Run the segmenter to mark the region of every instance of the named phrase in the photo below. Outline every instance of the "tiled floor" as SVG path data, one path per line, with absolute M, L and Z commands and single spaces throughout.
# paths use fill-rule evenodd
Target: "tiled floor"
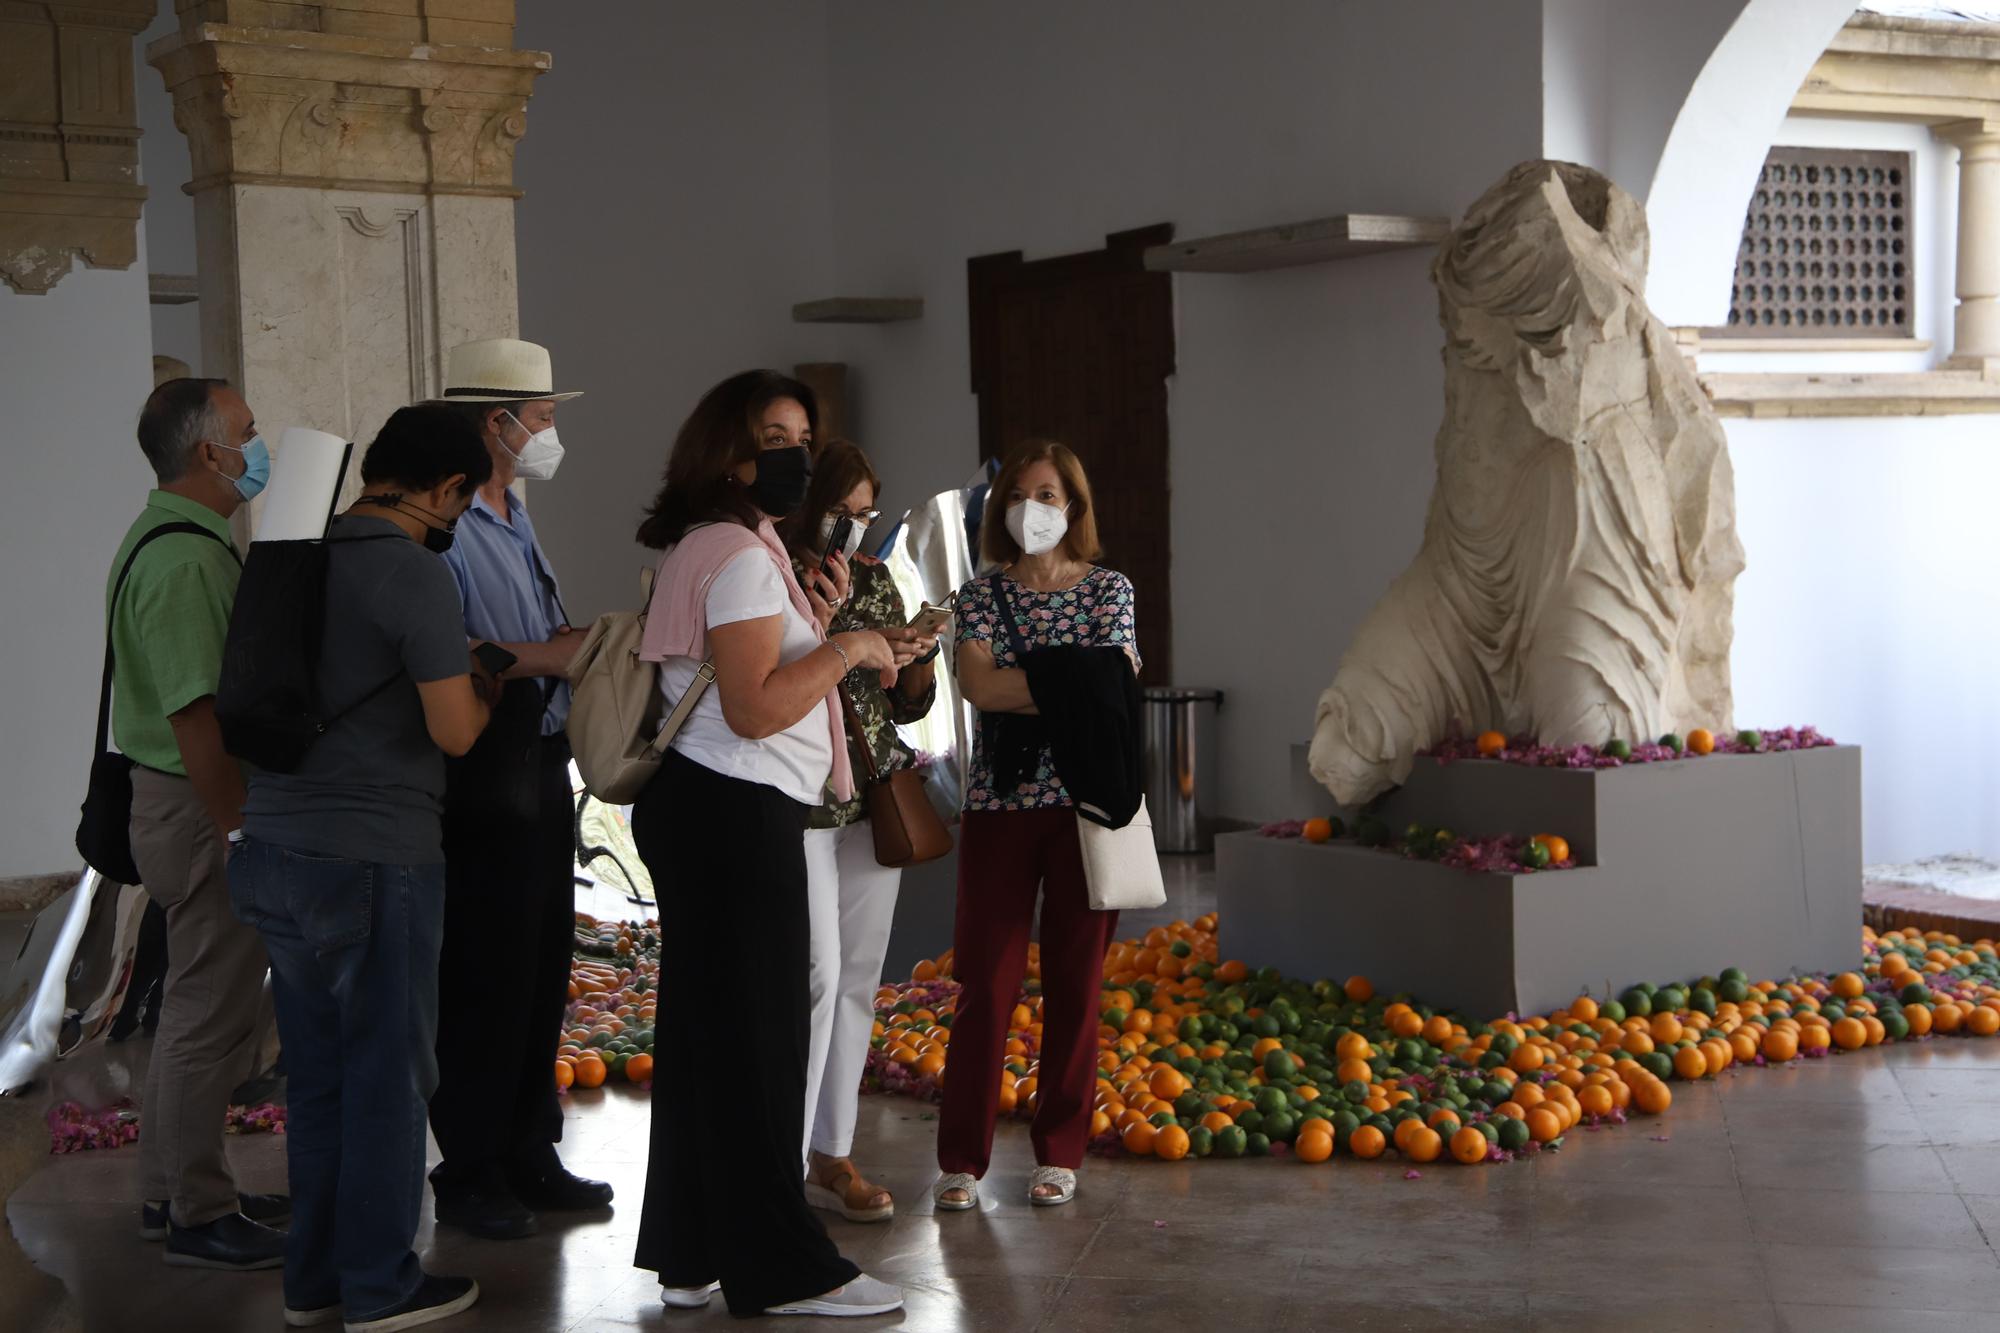
M 841 1248 L 869 1271 L 905 1286 L 907 1312 L 856 1326 L 921 1330 L 1320 1329 L 1689 1329 L 1925 1332 L 2000 1329 L 2000 1042 L 1942 1039 L 1766 1070 L 1734 1071 L 1707 1085 L 1678 1084 L 1668 1116 L 1572 1137 L 1563 1151 L 1511 1166 L 1427 1166 L 1415 1180 L 1392 1162 L 1091 1160 L 1076 1204 L 1051 1211 L 1027 1206 L 1024 1177 L 1031 1161 L 1024 1128 L 1006 1124 L 980 1213 L 933 1215 L 927 1199 L 934 1128 L 922 1103 L 865 1097 L 857 1160 L 899 1197 L 899 1216 L 887 1226 L 828 1223 Z M 441 1328 L 473 1330 L 702 1329 L 729 1323 L 719 1301 L 706 1313 L 663 1312 L 652 1276 L 630 1267 L 645 1160 L 647 1102 L 631 1089 L 573 1096 L 564 1155 L 576 1169 L 613 1180 L 621 1194 L 615 1214 L 511 1244 L 482 1244 L 425 1222 L 418 1242 L 429 1267 L 478 1277 L 482 1303 Z M 131 1188 L 137 1153 L 129 1149 L 55 1159 L 8 1203 L 8 1218 L 25 1249 L 80 1296 L 87 1330 L 210 1333 L 280 1328 L 275 1274 L 227 1275 L 168 1268 L 136 1237 Z M 259 1137 L 231 1141 L 248 1189 L 281 1188 L 283 1140 Z M 1198 864 L 1174 868 L 1168 917 L 1200 911 L 1206 885 Z

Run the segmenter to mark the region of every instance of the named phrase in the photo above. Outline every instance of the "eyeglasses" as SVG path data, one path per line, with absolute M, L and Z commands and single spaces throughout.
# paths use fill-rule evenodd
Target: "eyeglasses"
M 833 511 L 835 517 L 846 517 L 865 527 L 874 525 L 882 516 L 881 510 L 869 510 L 856 513 L 850 513 L 839 510 Z

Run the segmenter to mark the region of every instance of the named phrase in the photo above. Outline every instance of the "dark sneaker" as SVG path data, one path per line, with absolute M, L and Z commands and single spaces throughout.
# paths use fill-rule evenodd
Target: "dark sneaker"
M 288 1306 L 284 1308 L 284 1323 L 289 1327 L 309 1327 L 330 1323 L 340 1322 L 342 1317 L 342 1306 L 337 1302 L 310 1309 L 301 1309 Z
M 506 1184 L 493 1175 L 469 1181 L 459 1181 L 443 1174 L 441 1167 L 432 1171 L 430 1178 L 434 1193 L 436 1221 L 442 1225 L 456 1226 L 479 1238 L 494 1240 L 522 1239 L 535 1234 L 539 1228 L 536 1216 Z
M 239 1194 L 239 1211 L 253 1221 L 269 1227 L 290 1221 L 292 1210 L 290 1196 L 281 1194 Z M 166 1241 L 171 1228 L 168 1200 L 147 1201 L 142 1204 L 141 1239 L 151 1242 Z
M 344 1325 L 345 1333 L 394 1333 L 451 1317 L 471 1307 L 478 1300 L 479 1288 L 473 1279 L 425 1274 L 416 1290 L 409 1298 L 395 1306 L 360 1319 L 347 1320 Z
M 255 1222 L 239 1213 L 232 1213 L 199 1227 L 172 1227 L 166 1241 L 165 1261 L 168 1265 L 239 1271 L 274 1268 L 283 1265 L 286 1234 Z
M 541 1164 L 534 1166 L 516 1166 L 508 1171 L 508 1181 L 517 1197 L 529 1208 L 547 1211 L 581 1211 L 608 1208 L 613 1200 L 613 1187 L 607 1183 L 578 1176 L 565 1169 L 551 1148 Z

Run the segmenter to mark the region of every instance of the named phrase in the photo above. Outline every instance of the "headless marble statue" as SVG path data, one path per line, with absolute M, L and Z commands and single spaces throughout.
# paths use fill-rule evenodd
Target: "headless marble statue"
M 1732 726 L 1729 663 L 1733 582 L 1744 562 L 1734 529 L 1733 477 L 1721 425 L 1672 337 L 1643 301 L 1649 239 L 1642 206 L 1603 175 L 1570 163 L 1525 162 L 1474 204 L 1432 264 L 1445 335 L 1445 417 L 1435 444 L 1437 475 L 1421 551 L 1364 622 L 1318 707 L 1310 770 L 1344 805 L 1360 804 L 1407 778 L 1416 752 L 1453 731 L 1495 729 L 1557 745 L 1650 739 L 1672 729 Z

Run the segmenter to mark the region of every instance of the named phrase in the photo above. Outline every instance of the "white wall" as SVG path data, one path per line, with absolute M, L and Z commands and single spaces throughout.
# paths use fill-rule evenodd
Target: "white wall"
M 554 53 L 528 110 L 528 133 L 517 151 L 520 336 L 550 346 L 559 385 L 587 394 L 561 407 L 559 424 L 568 453 L 557 481 L 529 484 L 529 502 L 576 621 L 638 599 L 637 571 L 652 558 L 630 538 L 652 496 L 677 426 L 705 388 L 735 370 L 835 358 L 836 332 L 790 322 L 793 303 L 833 295 L 825 34 L 822 6 L 767 0 L 700 6 L 618 0 L 612 3 L 520 5 L 516 45 Z
M 1693 83 L 1727 31 L 1745 9 L 1747 0 L 1679 0 L 1667 5 L 1654 0 L 1542 0 L 1544 143 L 1546 157 L 1588 165 L 1606 174 L 1640 201 L 1647 198 L 1669 133 Z
M 1536 4 L 1270 5 L 1227 13 L 1195 1 L 1077 5 L 1040 1 L 999 7 L 892 3 L 843 7 L 832 27 L 836 260 L 843 291 L 925 297 L 922 322 L 855 331 L 844 348 L 861 381 L 858 434 L 880 463 L 892 501 L 958 484 L 977 462 L 976 402 L 969 390 L 965 260 L 1017 248 L 1030 258 L 1099 247 L 1106 233 L 1168 220 L 1184 238 L 1356 210 L 1451 216 L 1540 144 L 1539 18 Z M 1310 737 L 1314 705 L 1357 623 L 1419 543 L 1441 406 L 1438 332 L 1425 252 L 1257 274 L 1177 276 L 1178 372 L 1171 384 L 1175 672 L 1181 684 L 1222 686 L 1222 810 L 1267 819 L 1289 812 L 1289 746 Z
M 7 703 L 0 712 L 0 878 L 67 871 L 78 865 L 72 842 L 88 769 L 102 654 L 104 581 L 117 544 L 142 505 L 151 477 L 136 444 L 134 424 L 151 382 L 144 241 L 138 262 L 129 270 L 92 270 L 79 265 L 47 295 L 23 297 L 0 286 L 0 375 L 7 387 L 7 484 L 0 487 L 0 532 L 4 532 L 8 574 L 0 583 L 0 622 L 10 627 L 5 655 Z

